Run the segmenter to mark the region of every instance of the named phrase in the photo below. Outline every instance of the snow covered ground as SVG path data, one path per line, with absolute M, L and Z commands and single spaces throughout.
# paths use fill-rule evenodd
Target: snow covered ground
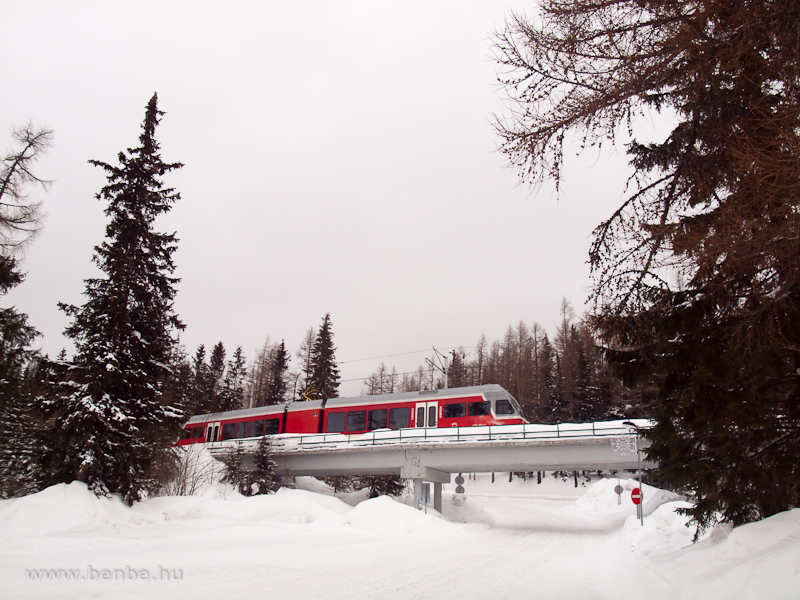
M 696 545 L 675 508 L 686 505 L 669 493 L 645 487 L 646 517 L 642 528 L 629 497 L 635 482 L 622 480 L 626 491 L 619 506 L 613 478 L 574 488 L 573 480 L 508 481 L 508 474 L 499 474 L 494 484 L 487 474 L 466 482 L 466 500 L 461 502 L 446 485 L 443 517 L 428 509 L 427 514 L 386 496 L 368 501 L 362 492 L 336 499 L 325 485 L 307 477 L 298 481 L 298 489 L 282 489 L 274 495 L 246 498 L 217 485 L 201 496 L 152 498 L 128 508 L 117 499 L 97 499 L 80 483 L 59 485 L 25 498 L 0 501 L 0 598 L 191 598 L 196 599 L 238 597 L 312 599 L 365 598 L 405 599 L 417 597 L 468 599 L 554 598 L 613 599 L 633 596 L 650 599 L 800 598 L 800 508 L 729 532 L 717 529 Z

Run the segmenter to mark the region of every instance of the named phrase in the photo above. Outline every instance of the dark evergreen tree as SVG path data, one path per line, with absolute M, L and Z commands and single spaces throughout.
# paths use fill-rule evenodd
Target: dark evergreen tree
M 30 396 L 25 381 L 29 367 L 36 364 L 36 353 L 30 349 L 30 345 L 39 333 L 27 323 L 27 317 L 11 308 L 0 309 L 0 498 L 25 494 L 37 490 L 39 446 L 38 424 L 29 413 Z
M 244 492 L 248 489 L 247 479 L 248 481 L 248 474 L 244 467 L 244 450 L 240 441 L 228 449 L 228 450 L 220 459 L 224 467 L 222 481 L 229 483 L 235 487 L 241 494 L 248 495 Z
M 195 375 L 192 365 L 182 346 L 176 344 L 172 355 L 170 371 L 166 373 L 162 383 L 162 391 L 164 402 L 170 405 L 183 407 L 188 416 L 192 414 L 195 404 L 194 389 Z
M 323 482 L 332 488 L 335 497 L 337 493 L 346 493 L 354 491 L 359 486 L 359 478 L 355 476 L 327 476 L 322 478 Z
M 357 487 L 362 489 L 369 488 L 369 498 L 375 498 L 382 495 L 393 496 L 398 496 L 402 494 L 405 488 L 405 480 L 395 475 L 375 475 L 371 476 L 362 476 L 358 478 Z
M 183 327 L 173 310 L 176 282 L 172 257 L 177 245 L 176 235 L 154 232 L 154 220 L 169 210 L 180 194 L 164 186 L 161 177 L 183 165 L 163 162 L 154 133 L 161 117 L 155 93 L 148 103 L 138 146 L 119 153 L 117 166 L 99 161 L 89 161 L 106 172 L 108 182 L 96 197 L 108 203 L 105 213 L 109 219 L 105 241 L 95 248 L 94 261 L 105 276 L 84 281 L 86 302 L 82 307 L 59 305 L 73 321 L 64 333 L 76 343 L 76 354 L 60 397 L 43 397 L 40 407 L 51 415 L 55 476 L 62 481 L 83 480 L 98 494 L 119 493 L 128 504 L 138 500 L 146 490 L 155 488 L 154 473 L 159 462 L 172 460 L 169 448 L 177 438 L 185 417 L 182 408 L 165 403 L 162 383 L 173 374 L 169 371 L 176 343 L 175 332 Z
M 552 175 L 558 181 L 572 134 L 580 133 L 586 146 L 602 143 L 622 131 L 637 132 L 634 119 L 665 111 L 673 128 L 657 139 L 632 139 L 627 148 L 634 174 L 631 194 L 596 230 L 589 257 L 595 279 L 593 326 L 608 349 L 608 358 L 627 382 L 651 385 L 657 390 L 656 422 L 647 454 L 659 463 L 660 480 L 695 493 L 695 506 L 686 510 L 700 531 L 720 519 L 737 525 L 800 505 L 800 243 L 800 54 L 798 48 L 800 5 L 796 0 L 607 0 L 545 0 L 535 22 L 521 15 L 511 18 L 497 45 L 507 87 L 516 104 L 498 128 L 504 140 L 502 148 L 526 180 Z
M 253 456 L 253 469 L 247 469 L 244 464 L 244 449 L 242 443 L 238 442 L 223 455 L 221 459 L 224 466 L 223 481 L 227 482 L 234 486 L 238 492 L 245 496 L 262 495 L 271 493 L 277 484 L 278 478 L 275 472 L 276 464 L 272 456 L 272 445 L 270 436 L 261 436 Z
M 542 340 L 542 345 L 539 363 L 539 377 L 541 381 L 542 396 L 540 400 L 540 413 L 532 417 L 536 421 L 556 422 L 561 421 L 564 417 L 559 394 L 558 380 L 559 376 L 558 357 L 546 333 Z
M 572 412 L 572 418 L 577 421 L 597 420 L 603 417 L 596 397 L 593 393 L 589 360 L 586 349 L 577 338 L 577 333 L 573 326 L 572 333 L 572 345 L 576 353 L 575 362 L 574 401 Z
M 190 405 L 192 414 L 204 414 L 210 402 L 210 377 L 208 364 L 206 362 L 206 352 L 204 344 L 200 344 L 196 350 L 195 354 L 192 360 L 193 380 L 191 394 L 192 399 Z
M 338 397 L 339 375 L 339 370 L 335 357 L 335 348 L 333 344 L 333 335 L 330 314 L 326 313 L 312 348 L 309 362 L 311 369 L 307 395 L 310 399 L 325 399 Z
M 283 339 L 275 350 L 272 363 L 270 369 L 270 373 L 268 393 L 268 404 L 278 404 L 284 402 L 288 388 L 288 384 L 287 377 L 289 365 L 289 355 L 286 349 Z
M 224 397 L 224 386 L 225 364 L 226 352 L 223 344 L 220 340 L 212 349 L 211 355 L 209 361 L 207 388 L 207 403 L 204 407 L 204 412 L 217 412 L 225 409 L 224 405 L 228 404 Z
M 223 388 L 223 395 L 221 405 L 221 410 L 233 410 L 245 407 L 244 401 L 245 393 L 244 386 L 245 378 L 247 374 L 246 364 L 246 360 L 243 353 L 242 347 L 238 346 L 227 366 Z
M 12 289 L 23 281 L 24 277 L 19 271 L 17 261 L 13 257 L 0 254 L 0 295 L 5 295 Z
M 259 440 L 256 450 L 253 456 L 254 466 L 253 470 L 248 473 L 246 478 L 247 484 L 246 489 L 242 492 L 246 495 L 261 495 L 270 493 L 274 489 L 278 479 L 275 472 L 277 466 L 272 456 L 272 451 L 271 438 L 268 436 L 262 436 Z

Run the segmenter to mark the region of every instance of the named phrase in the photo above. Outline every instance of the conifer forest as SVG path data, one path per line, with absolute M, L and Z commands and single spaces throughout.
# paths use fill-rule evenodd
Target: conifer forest
M 691 507 L 681 509 L 701 532 L 719 522 L 742 525 L 800 505 L 800 46 L 800 4 L 795 0 L 743 1 L 617 0 L 539 0 L 537 17 L 514 13 L 490 36 L 500 88 L 508 110 L 492 117 L 500 154 L 526 187 L 552 180 L 559 195 L 571 152 L 623 143 L 631 174 L 623 199 L 595 228 L 589 245 L 590 310 L 577 315 L 570 298 L 562 299 L 554 330 L 523 319 L 452 348 L 432 348 L 414 370 L 399 372 L 389 360 L 357 380 L 362 396 L 499 383 L 518 400 L 529 422 L 550 423 L 649 418 L 654 426 L 645 433 L 659 484 L 692 499 Z M 83 281 L 83 303 L 59 303 L 72 349 L 51 357 L 36 350 L 37 325 L 15 307 L 0 307 L 0 498 L 20 497 L 59 483 L 81 481 L 99 496 L 117 494 L 130 505 L 162 489 L 183 466 L 174 445 L 187 418 L 199 414 L 342 396 L 342 363 L 364 358 L 337 355 L 336 312 L 313 315 L 306 331 L 263 331 L 259 348 L 245 348 L 237 339 L 210 339 L 191 349 L 180 341 L 186 326 L 177 310 L 179 232 L 161 231 L 161 219 L 182 202 L 180 191 L 169 185 L 185 166 L 160 145 L 160 125 L 168 118 L 155 94 L 146 102 L 138 140 L 120 140 L 117 155 L 86 159 L 103 182 L 95 191 L 105 219 L 90 258 L 98 274 Z M 0 299 L 25 280 L 24 253 L 45 225 L 39 198 L 51 184 L 37 174 L 57 140 L 53 131 L 30 124 L 11 130 L 0 166 Z M 243 477 L 237 455 L 229 456 L 227 478 L 245 494 L 269 492 L 276 483 L 268 470 Z M 667 115 L 670 129 L 661 141 L 639 137 L 639 122 Z M 268 440 L 258 448 L 262 463 L 270 465 Z M 397 350 L 387 338 L 386 356 Z M 556 315 L 537 315 L 550 323 Z

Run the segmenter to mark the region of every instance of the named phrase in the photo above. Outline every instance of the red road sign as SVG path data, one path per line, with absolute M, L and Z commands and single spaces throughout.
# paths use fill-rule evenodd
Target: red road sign
M 639 505 L 641 501 L 641 492 L 639 488 L 634 488 L 631 493 L 631 497 L 632 501 L 635 505 Z

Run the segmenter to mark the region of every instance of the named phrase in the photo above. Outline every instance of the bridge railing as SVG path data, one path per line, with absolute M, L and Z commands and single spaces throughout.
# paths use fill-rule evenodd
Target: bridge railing
M 284 434 L 273 437 L 273 449 L 286 451 L 316 448 L 346 446 L 369 446 L 395 444 L 482 441 L 551 440 L 570 438 L 591 438 L 630 435 L 633 431 L 631 427 L 620 420 L 585 423 L 537 424 L 505 425 L 441 428 L 414 428 L 395 430 L 382 429 L 360 434 L 351 435 L 338 433 L 314 434 Z M 650 420 L 638 419 L 629 422 L 640 428 L 649 428 L 651 424 Z

